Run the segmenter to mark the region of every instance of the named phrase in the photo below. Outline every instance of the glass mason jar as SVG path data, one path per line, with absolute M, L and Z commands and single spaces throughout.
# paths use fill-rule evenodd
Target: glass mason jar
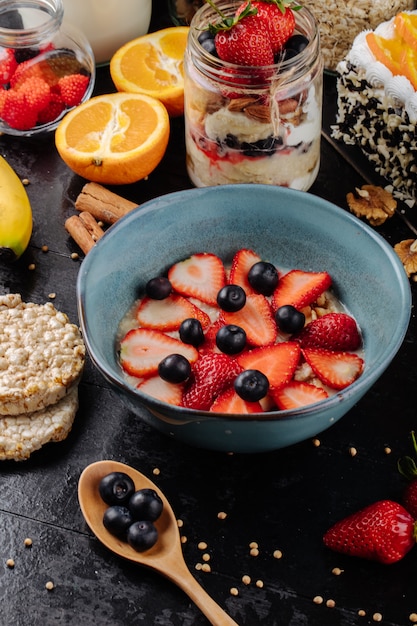
M 295 12 L 296 25 L 295 32 L 308 40 L 307 46 L 292 57 L 265 68 L 241 66 L 225 62 L 206 51 L 199 42 L 198 37 L 209 22 L 217 22 L 217 14 L 208 4 L 198 10 L 191 23 L 185 58 L 185 127 L 187 172 L 196 187 L 235 183 L 259 183 L 283 186 L 305 191 L 312 185 L 318 173 L 320 162 L 320 144 L 322 120 L 322 102 L 323 68 L 317 25 L 311 12 L 303 8 Z M 233 15 L 241 1 L 221 0 L 216 4 L 225 15 Z
M 28 136 L 54 130 L 66 112 L 90 97 L 94 86 L 95 76 L 95 65 L 93 53 L 85 36 L 77 29 L 69 25 L 62 29 L 63 11 L 62 0 L 2 0 L 0 4 L 0 131 L 6 134 Z
M 321 47 L 324 60 L 325 69 L 334 72 L 339 61 L 342 61 L 348 52 L 356 36 L 363 30 L 374 30 L 380 23 L 388 20 L 402 11 L 415 9 L 416 4 L 415 0 L 333 0 L 330 8 L 328 0 L 303 0 L 303 5 L 312 10 L 318 22 L 321 40 Z

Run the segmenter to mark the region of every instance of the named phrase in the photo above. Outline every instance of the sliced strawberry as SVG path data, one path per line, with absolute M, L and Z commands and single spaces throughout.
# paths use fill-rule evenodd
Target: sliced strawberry
M 292 378 L 299 362 L 301 350 L 297 342 L 285 342 L 270 346 L 257 348 L 242 354 L 237 357 L 240 366 L 244 369 L 255 369 L 260 371 L 269 379 L 270 390 L 276 389 L 288 383 Z
M 230 387 L 216 398 L 210 408 L 210 411 L 214 412 L 225 413 L 246 414 L 259 413 L 263 412 L 262 405 L 258 402 L 249 402 L 242 399 L 236 392 L 233 387 Z
M 338 352 L 330 351 L 318 348 L 307 348 L 302 350 L 303 356 L 312 369 L 316 376 L 327 386 L 338 390 L 343 389 L 355 381 L 362 372 L 364 365 L 363 359 L 356 354 L 347 352 Z
M 273 295 L 273 306 L 275 310 L 284 305 L 291 305 L 298 309 L 300 309 L 314 302 L 324 291 L 330 287 L 332 281 L 330 275 L 326 272 L 308 272 L 301 270 L 295 269 L 282 276 Z
M 248 275 L 249 271 L 254 264 L 262 260 L 260 256 L 251 249 L 241 249 L 236 252 L 233 258 L 228 282 L 230 284 L 235 284 L 241 286 L 245 291 L 247 295 L 256 293 L 248 281 Z
M 161 401 L 174 405 L 179 406 L 181 405 L 183 392 L 184 384 L 174 384 L 167 382 L 158 376 L 154 376 L 149 378 L 137 385 L 137 389 Z
M 174 290 L 182 295 L 196 298 L 207 304 L 216 305 L 218 291 L 225 285 L 226 279 L 224 266 L 222 260 L 216 255 L 209 253 L 199 253 L 193 255 L 186 259 L 175 264 L 169 269 L 168 276 Z
M 271 395 L 280 410 L 294 409 L 312 404 L 314 403 L 328 398 L 328 393 L 323 389 L 309 383 L 292 380 L 287 384 L 279 388 L 280 389 L 271 390 Z
M 222 312 L 222 318 L 226 324 L 234 324 L 243 328 L 246 332 L 248 345 L 257 346 L 266 346 L 274 343 L 277 336 L 277 328 L 271 307 L 266 297 L 260 294 L 251 294 L 246 297 L 246 302 L 243 308 L 236 312 Z
M 326 314 L 320 318 L 312 321 L 306 325 L 296 338 L 300 343 L 303 348 L 315 347 L 338 351 L 350 351 L 357 350 L 361 344 L 361 337 L 355 320 L 350 316 L 345 313 L 332 312 Z
M 129 331 L 122 340 L 120 346 L 120 362 L 123 368 L 129 375 L 136 376 L 150 376 L 158 373 L 158 365 L 162 359 L 173 353 L 182 354 L 192 363 L 198 359 L 198 351 L 193 347 L 167 335 L 160 331 L 149 329 L 137 328 Z
M 210 316 L 185 298 L 177 294 L 172 294 L 162 300 L 155 300 L 144 296 L 136 312 L 136 318 L 139 324 L 143 327 L 168 331 L 178 330 L 182 322 L 188 318 L 193 318 L 197 319 L 201 322 L 203 329 L 208 327 L 211 323 Z
M 235 359 L 223 353 L 206 353 L 201 355 L 199 359 L 192 367 L 192 374 L 190 378 L 190 382 L 185 391 L 183 397 L 183 404 L 185 407 L 202 410 L 209 410 L 215 398 L 225 390 L 233 382 L 237 375 L 241 372 L 241 368 Z
M 199 352 L 210 352 L 214 351 L 218 352 L 216 344 L 216 336 L 219 329 L 224 326 L 224 322 L 220 319 L 217 319 L 208 327 L 204 334 L 204 341 L 199 348 Z

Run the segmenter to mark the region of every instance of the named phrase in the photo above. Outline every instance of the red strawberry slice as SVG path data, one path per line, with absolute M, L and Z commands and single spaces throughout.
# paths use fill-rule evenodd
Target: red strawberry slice
M 294 380 L 276 390 L 271 390 L 271 395 L 279 409 L 284 410 L 291 409 L 295 409 L 315 403 L 328 398 L 328 393 L 323 389 L 309 383 Z
M 154 376 L 144 380 L 144 381 L 137 385 L 137 389 L 159 400 L 173 405 L 180 406 L 182 402 L 182 399 L 184 384 L 174 384 L 167 382 L 158 376 Z
M 217 319 L 208 327 L 204 334 L 204 341 L 199 348 L 199 352 L 210 352 L 214 351 L 218 352 L 216 344 L 216 336 L 218 331 L 224 324 L 223 320 Z
M 241 286 L 245 291 L 247 295 L 257 293 L 250 284 L 248 280 L 248 274 L 252 266 L 256 263 L 262 260 L 260 256 L 251 249 L 241 249 L 236 252 L 233 258 L 230 271 L 228 283 Z
M 295 342 L 286 342 L 270 346 L 257 348 L 242 354 L 237 357 L 240 366 L 244 369 L 255 369 L 260 371 L 269 379 L 270 391 L 276 389 L 289 382 L 292 378 L 299 362 L 301 351 L 299 345 Z
M 216 305 L 218 291 L 224 286 L 226 281 L 224 265 L 221 259 L 216 255 L 209 253 L 197 253 L 184 260 L 173 265 L 168 272 L 168 277 L 175 291 L 184 296 L 194 297 L 205 303 L 212 305 Z
M 413 517 L 399 504 L 390 500 L 379 500 L 335 523 L 325 534 L 323 538 L 324 544 L 333 551 L 374 561 L 385 564 L 391 564 L 399 561 L 412 549 L 416 542 L 416 527 Z
M 241 414 L 263 413 L 262 405 L 258 402 L 249 402 L 242 399 L 235 391 L 233 387 L 230 387 L 216 398 L 210 408 L 210 411 L 214 412 L 236 414 Z
M 251 294 L 246 297 L 246 302 L 243 308 L 236 312 L 222 312 L 222 318 L 226 324 L 234 324 L 243 328 L 246 332 L 248 345 L 257 346 L 266 346 L 274 343 L 277 336 L 277 328 L 271 307 L 266 297 L 260 294 Z
M 298 309 L 300 309 L 314 302 L 324 291 L 330 287 L 332 281 L 330 275 L 326 272 L 308 272 L 298 269 L 294 269 L 281 277 L 277 287 L 273 295 L 273 306 L 275 310 L 284 305 L 291 305 Z
M 241 372 L 241 368 L 236 360 L 226 354 L 220 353 L 207 353 L 201 355 L 199 359 L 192 367 L 192 373 L 190 382 L 185 391 L 183 397 L 183 405 L 189 408 L 203 410 L 209 410 L 215 398 L 225 390 L 233 382 L 237 375 Z
M 362 372 L 364 365 L 363 359 L 356 354 L 347 352 L 337 352 L 324 350 L 320 348 L 307 348 L 302 350 L 305 359 L 321 382 L 333 389 L 339 390 L 343 389 L 355 381 Z
M 201 322 L 203 329 L 208 327 L 211 322 L 210 318 L 207 314 L 184 297 L 177 294 L 172 294 L 162 300 L 155 300 L 144 296 L 137 310 L 136 317 L 139 324 L 143 327 L 168 331 L 178 330 L 181 324 L 185 319 L 190 318 L 198 319 Z
M 361 344 L 361 337 L 356 322 L 351 316 L 344 313 L 332 312 L 310 322 L 304 328 L 296 337 L 302 347 L 315 347 L 338 351 L 350 351 L 357 350 Z
M 149 329 L 137 328 L 129 331 L 122 340 L 120 346 L 120 362 L 124 370 L 130 375 L 139 377 L 157 374 L 160 361 L 171 354 L 175 353 L 183 355 L 192 363 L 198 359 L 198 351 L 193 347 L 167 335 L 160 331 Z

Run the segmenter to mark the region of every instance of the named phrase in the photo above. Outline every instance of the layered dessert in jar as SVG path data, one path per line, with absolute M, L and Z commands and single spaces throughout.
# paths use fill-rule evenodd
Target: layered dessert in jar
M 185 119 L 187 171 L 193 183 L 198 187 L 236 183 L 259 183 L 283 186 L 305 191 L 311 187 L 318 173 L 320 162 L 320 143 L 322 108 L 322 64 L 317 26 L 312 14 L 306 9 L 281 0 L 276 3 L 229 1 L 216 2 L 216 8 L 206 4 L 196 13 L 191 24 L 185 59 Z
M 379 174 L 387 180 L 394 196 L 405 201 L 411 206 L 417 200 L 417 166 L 415 162 L 417 118 L 417 11 L 400 12 L 390 20 L 383 22 L 374 30 L 365 30 L 356 37 L 348 54 L 337 66 L 338 109 L 336 123 L 333 128 L 333 136 L 347 144 L 358 145 Z

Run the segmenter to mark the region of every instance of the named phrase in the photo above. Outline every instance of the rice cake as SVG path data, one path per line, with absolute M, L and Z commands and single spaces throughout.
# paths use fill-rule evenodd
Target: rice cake
M 58 442 L 64 440 L 71 430 L 78 407 L 78 386 L 76 385 L 57 403 L 39 411 L 17 415 L 0 417 L 0 460 L 11 460 L 20 461 L 28 459 L 32 452 L 36 451 L 48 442 Z
M 0 295 L 0 416 L 35 412 L 59 402 L 80 379 L 85 361 L 85 346 L 79 328 L 70 322 L 66 314 L 59 311 L 49 302 L 44 304 L 24 303 L 19 294 Z

